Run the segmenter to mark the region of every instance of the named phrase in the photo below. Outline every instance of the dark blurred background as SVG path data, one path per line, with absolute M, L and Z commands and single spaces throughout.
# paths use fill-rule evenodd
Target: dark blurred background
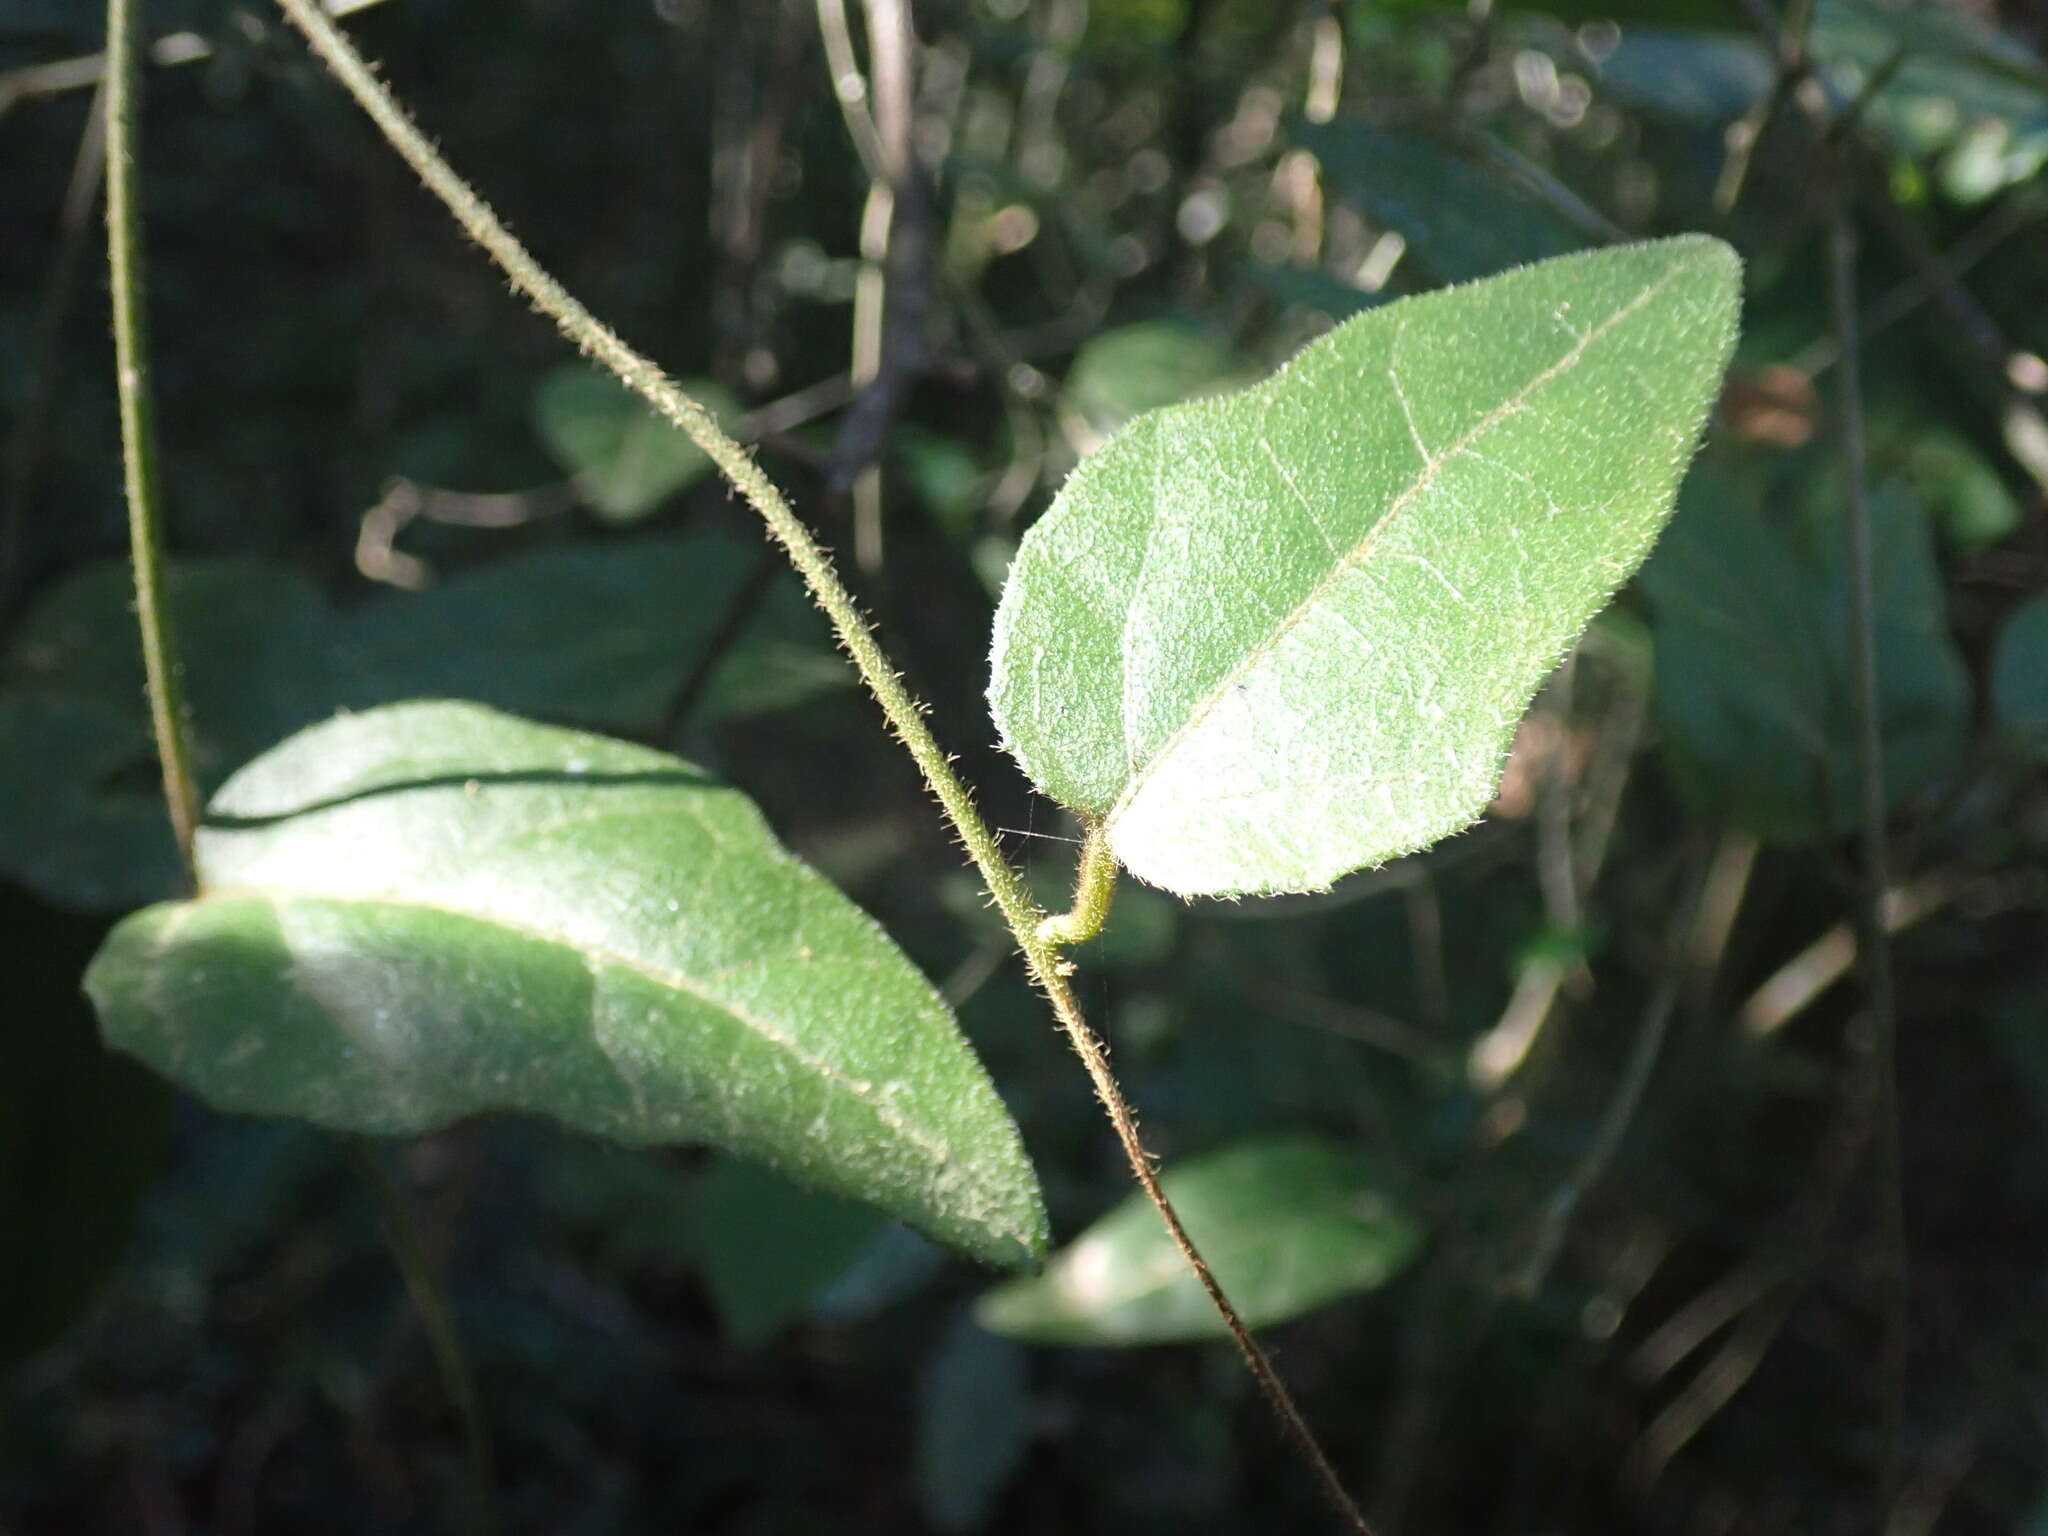
M 1387 299 L 1609 240 L 1704 228 L 1744 253 L 1748 311 L 1726 392 L 1666 543 L 1536 703 L 1489 818 L 1464 836 L 1315 898 L 1188 906 L 1128 888 L 1080 978 L 1156 1150 L 1176 1160 L 1272 1132 L 1316 1130 L 1373 1156 L 1426 1240 L 1392 1280 L 1275 1329 L 1272 1346 L 1344 1475 L 1389 1532 L 2048 1532 L 2048 783 L 2048 84 L 2041 5 L 1826 0 L 1784 16 L 1722 0 L 1460 5 L 1277 0 L 956 0 L 914 6 L 909 101 L 834 85 L 838 19 L 855 84 L 877 76 L 859 0 L 384 0 L 348 24 L 439 143 L 576 294 L 720 408 L 839 556 L 1011 848 L 1058 901 L 1075 831 L 998 752 L 983 700 L 990 614 L 1010 552 L 1076 460 L 1137 410 L 1258 376 L 1341 318 Z M 267 7 L 242 0 L 151 0 L 144 178 L 164 476 L 194 726 L 207 782 L 336 707 L 451 694 L 666 746 L 737 783 L 945 989 L 1019 1119 L 1063 1238 L 1125 1197 L 1121 1156 L 921 787 L 741 506 L 510 296 Z M 0 1527 L 9 1533 L 457 1530 L 462 1440 L 363 1188 L 329 1137 L 215 1114 L 100 1048 L 77 978 L 111 919 L 177 889 L 133 655 L 91 107 L 102 16 L 74 0 L 0 0 L 0 1201 Z M 536 1123 L 490 1120 L 394 1150 L 484 1389 L 509 1532 L 1224 1532 L 1317 1529 L 1324 1516 L 1227 1345 L 1039 1350 L 979 1332 L 967 1310 L 992 1277 L 860 1213 L 695 1152 L 615 1153 Z M 1857 231 L 1893 877 L 1902 1184 L 1910 1284 L 1904 1393 L 1883 1366 L 1886 1099 L 1863 1068 L 1871 1024 L 1849 965 L 1855 853 L 1838 365 L 1825 239 L 1837 215 Z M 856 138 L 907 137 L 920 190 L 880 222 Z

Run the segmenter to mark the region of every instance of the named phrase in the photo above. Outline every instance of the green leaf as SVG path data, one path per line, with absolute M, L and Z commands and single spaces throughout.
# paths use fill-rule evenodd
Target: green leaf
M 1144 416 L 1078 467 L 1048 515 L 1024 538 L 996 619 L 991 700 L 1005 742 L 1043 792 L 1104 825 L 1117 858 L 1138 877 L 1185 895 L 1307 890 L 1423 846 L 1470 823 L 1491 797 L 1518 718 L 1557 658 L 1645 554 L 1667 515 L 1734 338 L 1739 262 L 1719 241 L 1692 237 L 1556 259 L 1497 278 L 1369 311 L 1327 335 L 1266 383 L 1231 397 Z
M 330 609 L 320 589 L 288 566 L 252 557 L 182 561 L 171 567 L 167 586 L 186 691 L 196 771 L 207 786 L 217 785 L 234 766 L 331 709 L 334 688 L 329 646 Z M 130 569 L 125 561 L 104 561 L 84 567 L 51 588 L 25 615 L 0 666 L 0 682 L 7 690 L 51 693 L 127 715 L 146 735 L 148 718 Z
M 1512 179 L 1463 159 L 1425 139 L 1375 128 L 1348 118 L 1323 124 L 1300 122 L 1294 136 L 1321 161 L 1330 180 L 1377 223 L 1400 233 L 1412 254 L 1440 280 L 1461 283 L 1513 265 L 1571 252 L 1588 244 L 1586 236 Z
M 714 533 L 590 542 L 533 551 L 463 573 L 422 592 L 384 594 L 349 616 L 336 638 L 348 680 L 342 701 L 357 708 L 414 697 L 459 697 L 556 722 L 623 731 L 653 730 L 758 565 L 760 550 Z M 744 715 L 786 706 L 848 684 L 851 674 L 834 650 L 823 618 L 806 602 L 793 575 L 784 573 L 721 665 L 704 707 L 707 715 Z
M 1947 545 L 1974 552 L 2002 541 L 2017 529 L 2023 519 L 2022 507 L 1996 469 L 1973 443 L 1952 429 L 1907 418 L 1899 412 L 1890 420 L 1872 420 L 1870 435 L 1894 446 L 1892 452 L 1873 461 L 1888 465 L 1926 505 Z
M 1991 684 L 1994 714 L 2001 730 L 2009 734 L 2034 761 L 2048 763 L 2048 594 L 2038 594 L 2010 615 L 2002 628 L 1993 661 Z
M 710 462 L 687 436 L 658 416 L 607 371 L 591 364 L 569 364 L 550 372 L 534 394 L 534 424 L 546 447 L 573 476 L 591 509 L 607 521 L 626 525 L 644 518 L 669 497 L 710 472 Z M 688 378 L 681 386 L 723 423 L 740 415 L 738 403 L 714 381 Z
M 654 731 L 759 563 L 759 548 L 709 532 L 677 537 L 610 539 L 539 548 L 460 573 L 419 593 L 383 592 L 337 616 L 320 591 L 287 565 L 255 559 L 194 560 L 171 567 L 170 586 L 198 776 L 207 789 L 270 744 L 341 707 L 363 708 L 422 695 L 465 698 L 555 722 L 628 732 Z M 0 870 L 67 908 L 120 911 L 176 893 L 182 879 L 161 802 L 125 561 L 91 565 L 56 585 L 25 616 L 0 668 L 0 801 L 13 809 L 0 823 Z M 697 719 L 734 718 L 790 707 L 851 684 L 825 624 L 791 573 L 780 574 L 716 670 L 697 707 Z
M 1140 413 L 1244 382 L 1241 367 L 1221 343 L 1200 331 L 1172 321 L 1142 321 L 1099 332 L 1081 346 L 1065 378 L 1066 394 L 1096 431 L 1111 432 Z
M 1030 1444 L 1032 1413 L 1023 1352 L 1011 1341 L 993 1336 L 962 1315 L 952 1326 L 921 1383 L 916 1454 L 917 1487 L 927 1522 L 942 1533 L 976 1530 L 987 1522 L 1001 1488 L 1018 1469 Z
M 1340 1298 L 1380 1287 L 1404 1269 L 1420 1250 L 1424 1229 L 1388 1197 L 1367 1161 L 1349 1149 L 1306 1136 L 1244 1142 L 1179 1166 L 1163 1174 L 1163 1183 L 1189 1233 L 1250 1328 L 1280 1323 Z M 1040 1344 L 1108 1346 L 1227 1338 L 1222 1322 L 1142 1193 L 1134 1192 L 1051 1260 L 1042 1274 L 1009 1281 L 982 1296 L 976 1317 L 991 1332 Z
M 1653 615 L 1660 735 L 1675 783 L 1686 800 L 1703 814 L 1738 824 L 1769 840 L 1790 843 L 1847 831 L 1855 825 L 1856 796 L 1847 578 L 1834 477 L 1819 476 L 1802 507 L 1783 488 L 1703 470 L 1688 487 L 1681 512 L 1642 577 Z M 1873 493 L 1880 733 L 1889 802 L 1900 806 L 1952 769 L 1963 747 L 1969 710 L 1968 675 L 1951 639 L 1927 518 L 1902 483 L 1882 483 Z
M 1335 321 L 1342 321 L 1384 302 L 1393 296 L 1367 292 L 1325 271 L 1249 263 L 1241 269 L 1244 276 L 1273 295 L 1283 303 L 1320 311 Z
M 178 890 L 183 872 L 166 813 L 150 733 L 131 713 L 90 699 L 32 692 L 0 697 L 0 849 L 0 873 L 58 905 L 77 911 L 109 911 L 129 908 Z
M 76 1319 L 121 1265 L 141 1200 L 161 1173 L 169 1140 L 171 1095 L 159 1079 L 101 1048 L 75 981 L 90 945 L 91 925 L 59 920 L 23 895 L 0 885 L 0 924 L 15 943 L 8 970 L 8 1027 L 0 1028 L 0 1249 L 0 1371 L 48 1343 Z
M 757 1348 L 805 1312 L 813 1296 L 850 1267 L 882 1222 L 874 1211 L 787 1181 L 749 1163 L 718 1159 L 691 1186 L 688 1203 L 691 1244 L 730 1342 L 743 1349 Z
M 663 753 L 456 704 L 396 705 L 308 729 L 236 774 L 215 799 L 199 841 L 200 897 L 146 909 L 116 927 L 86 976 L 107 1038 L 224 1110 L 287 1116 L 370 1134 L 413 1135 L 487 1109 L 527 1110 L 623 1143 L 710 1142 L 819 1187 L 863 1199 L 993 1263 L 1024 1263 L 1042 1247 L 1043 1217 L 1035 1180 L 1012 1123 L 937 995 L 872 921 L 778 845 L 750 801 Z
M 1863 108 L 1863 121 L 1903 156 L 1938 162 L 1933 169 L 1944 191 L 1957 201 L 1976 202 L 2034 176 L 2048 157 L 2048 70 L 2021 39 L 1955 6 L 1874 4 L 1867 0 L 1822 0 L 1816 7 L 1808 44 L 1838 112 L 1863 99 L 1871 82 L 1897 52 L 1903 59 Z M 1647 111 L 1703 125 L 1728 122 L 1754 106 L 1770 88 L 1773 70 L 1768 50 L 1754 38 L 1679 26 L 1627 25 L 1616 47 L 1599 65 L 1603 92 Z M 1709 28 L 1726 25 L 1728 13 L 1702 21 Z

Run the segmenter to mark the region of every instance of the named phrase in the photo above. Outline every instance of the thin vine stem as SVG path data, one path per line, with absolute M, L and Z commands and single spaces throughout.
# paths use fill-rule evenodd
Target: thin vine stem
M 276 0 L 282 10 L 399 155 L 518 290 L 575 345 L 614 374 L 694 443 L 756 512 L 797 571 L 944 811 L 1026 959 L 1028 969 L 1086 1070 L 1139 1183 L 1227 1329 L 1269 1404 L 1335 1512 L 1350 1530 L 1370 1536 L 1370 1527 L 1338 1477 L 1286 1386 L 1186 1231 L 1140 1138 L 1136 1117 L 1109 1067 L 1105 1045 L 1085 1020 L 1069 980 L 1073 969 L 1057 940 L 1040 932 L 1044 918 L 928 727 L 922 705 L 910 694 L 824 551 L 772 481 L 701 405 L 597 318 L 544 268 L 432 146 L 365 60 L 314 0 Z
M 169 815 L 183 864 L 190 876 L 199 797 L 192 769 L 164 575 L 158 471 L 147 330 L 137 147 L 137 100 L 139 93 L 138 20 L 133 0 L 108 0 L 106 70 L 102 101 L 105 125 L 107 241 L 119 411 L 133 581 L 148 701 Z
M 1855 906 L 1856 952 L 1865 994 L 1867 1040 L 1862 1050 L 1875 1127 L 1882 1336 L 1882 1447 L 1879 1500 L 1886 1519 L 1896 1502 L 1902 1478 L 1909 1297 L 1896 1065 L 1896 1009 L 1885 900 L 1890 877 L 1878 697 L 1874 539 L 1868 493 L 1856 293 L 1856 239 L 1845 192 L 1840 192 L 1829 230 L 1830 295 L 1839 347 L 1840 437 L 1846 488 L 1844 513 L 1847 562 L 1860 866 Z
M 380 1223 L 463 1432 L 470 1529 L 478 1536 L 493 1536 L 499 1529 L 491 1439 L 475 1381 L 444 1293 L 429 1262 L 414 1210 L 375 1145 L 365 1138 L 347 1137 L 343 1141 L 377 1208 Z

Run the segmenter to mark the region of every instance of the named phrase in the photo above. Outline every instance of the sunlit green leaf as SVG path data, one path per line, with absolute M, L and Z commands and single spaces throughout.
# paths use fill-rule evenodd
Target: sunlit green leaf
M 590 364 L 569 364 L 552 372 L 535 392 L 534 417 L 539 434 L 551 453 L 570 472 L 591 508 L 608 522 L 632 523 L 654 511 L 662 501 L 709 473 L 712 464 L 685 435 L 654 413 L 607 371 Z M 681 386 L 723 422 L 738 418 L 740 408 L 730 394 L 712 380 L 688 379 Z
M 1399 1273 L 1419 1252 L 1424 1229 L 1389 1196 L 1367 1161 L 1350 1149 L 1305 1136 L 1247 1142 L 1171 1168 L 1162 1179 L 1189 1233 L 1249 1327 L 1277 1324 L 1339 1298 L 1377 1288 Z M 976 1311 L 981 1324 L 994 1332 L 1036 1343 L 1115 1346 L 1228 1337 L 1214 1308 L 1143 1194 L 1135 1192 L 1053 1257 L 1042 1274 L 1009 1281 L 984 1295 Z
M 1467 826 L 1491 797 L 1515 723 L 1558 656 L 1646 553 L 1665 518 L 1734 339 L 1739 263 L 1720 242 L 1693 237 L 1569 257 L 1366 313 L 1317 342 L 1268 382 L 1237 395 L 1144 416 L 1080 466 L 1020 549 L 996 622 L 991 701 L 1005 741 L 1043 792 L 1104 825 L 1116 856 L 1138 877 L 1185 895 L 1311 890 Z
M 117 926 L 86 977 L 108 1038 L 219 1107 L 377 1134 L 415 1134 L 483 1110 L 528 1110 L 624 1143 L 712 1142 L 820 1187 L 865 1199 L 994 1262 L 1024 1262 L 1043 1240 L 1036 1183 L 1009 1118 L 936 994 L 869 919 L 777 845 L 751 802 L 662 753 L 456 704 L 396 705 L 312 727 L 239 772 L 214 799 L 198 850 L 201 896 L 144 910 Z

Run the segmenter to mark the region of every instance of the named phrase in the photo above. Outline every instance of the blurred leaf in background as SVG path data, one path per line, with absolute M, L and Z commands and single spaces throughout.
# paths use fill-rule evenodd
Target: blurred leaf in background
M 1364 1159 L 1340 1146 L 1306 1137 L 1236 1145 L 1167 1169 L 1161 1179 L 1189 1231 L 1249 1326 L 1263 1327 L 1386 1283 L 1413 1260 L 1423 1243 L 1423 1227 L 1399 1205 Z M 1046 1344 L 1117 1346 L 1226 1337 L 1222 1323 L 1143 1194 L 1135 1192 L 1054 1255 L 1043 1275 L 1010 1281 L 982 1297 L 975 1314 L 982 1326 L 1000 1335 Z

